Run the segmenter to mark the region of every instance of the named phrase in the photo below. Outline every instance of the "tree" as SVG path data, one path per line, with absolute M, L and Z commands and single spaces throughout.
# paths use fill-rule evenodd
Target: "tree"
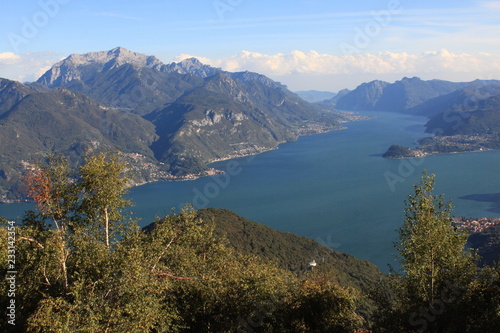
M 361 325 L 363 319 L 356 312 L 356 293 L 351 289 L 341 287 L 322 276 L 313 276 L 302 282 L 288 300 L 283 312 L 285 313 L 283 325 L 279 331 L 282 332 L 342 332 L 347 333 L 352 332 L 356 332 Z
M 32 198 L 41 214 L 52 219 L 57 229 L 64 229 L 68 227 L 72 218 L 78 198 L 78 186 L 75 182 L 72 175 L 73 171 L 69 166 L 65 157 L 50 155 L 48 158 L 48 164 L 44 166 L 38 165 L 30 171 L 25 179 L 25 186 L 28 196 Z
M 32 198 L 41 214 L 46 218 L 50 218 L 54 223 L 56 230 L 53 234 L 53 243 L 56 248 L 56 254 L 59 258 L 60 265 L 62 272 L 65 287 L 68 287 L 68 277 L 66 264 L 69 254 L 68 245 L 70 229 L 75 218 L 74 212 L 78 199 L 78 186 L 72 179 L 72 170 L 68 165 L 67 160 L 63 157 L 58 157 L 51 155 L 48 159 L 48 164 L 44 166 L 38 165 L 30 171 L 25 179 L 25 185 L 28 196 Z M 25 237 L 22 239 L 36 242 L 35 238 Z
M 271 325 L 275 314 L 274 310 L 282 303 L 291 283 L 296 281 L 292 274 L 279 268 L 275 264 L 265 263 L 253 256 L 240 254 L 228 245 L 227 240 L 214 234 L 215 223 L 196 217 L 196 212 L 188 207 L 178 214 L 168 216 L 155 222 L 155 226 L 148 234 L 147 242 L 144 243 L 153 259 L 151 271 L 159 278 L 169 284 L 169 299 L 173 301 L 182 320 L 183 332 L 273 332 Z
M 399 240 L 396 244 L 403 273 L 393 278 L 395 299 L 393 302 L 387 302 L 388 296 L 383 302 L 379 300 L 379 310 L 375 317 L 377 331 L 386 332 L 392 332 L 398 330 L 425 332 L 461 332 L 460 324 L 452 323 L 455 314 L 460 310 L 461 301 L 474 278 L 476 271 L 476 256 L 471 252 L 465 250 L 467 234 L 453 226 L 452 211 L 451 203 L 444 201 L 443 195 L 433 195 L 435 175 L 428 175 L 425 171 L 420 182 L 414 185 L 414 194 L 409 195 L 405 210 L 405 221 L 399 231 Z M 387 309 L 388 304 L 392 304 L 392 308 Z M 380 307 L 384 302 L 386 308 Z
M 459 284 L 470 280 L 476 269 L 473 253 L 464 250 L 468 236 L 465 231 L 456 229 L 453 225 L 451 202 L 445 203 L 443 195 L 432 195 L 435 175 L 428 176 L 425 171 L 419 183 L 414 186 L 414 194 L 409 196 L 406 206 L 405 213 L 406 217 L 404 223 L 399 232 L 400 237 L 396 247 L 401 257 L 400 263 L 406 275 L 406 282 L 416 300 L 420 300 L 426 303 L 431 303 L 440 297 L 443 289 L 450 283 Z
M 97 222 L 101 226 L 104 231 L 104 241 L 107 247 L 110 248 L 110 233 L 116 226 L 115 224 L 123 220 L 123 207 L 131 206 L 131 202 L 123 198 L 126 193 L 130 179 L 124 175 L 125 169 L 125 165 L 119 158 L 118 154 L 100 153 L 86 157 L 86 163 L 81 168 L 82 186 L 84 195 L 81 207 L 81 212 L 85 214 L 88 218 L 89 223 L 93 224 Z

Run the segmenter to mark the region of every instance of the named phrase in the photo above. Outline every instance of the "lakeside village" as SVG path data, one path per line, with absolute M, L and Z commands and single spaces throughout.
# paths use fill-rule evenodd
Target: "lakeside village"
M 458 217 L 454 217 L 454 225 L 458 228 L 467 230 L 470 234 L 483 232 L 486 229 L 495 226 L 500 225 L 500 218 L 472 218 Z

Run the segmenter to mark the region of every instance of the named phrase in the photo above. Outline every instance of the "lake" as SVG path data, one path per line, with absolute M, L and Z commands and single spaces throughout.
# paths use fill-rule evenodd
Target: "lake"
M 335 249 L 375 263 L 386 272 L 388 263 L 394 263 L 394 242 L 404 218 L 404 201 L 413 189 L 413 184 L 418 182 L 423 170 L 436 174 L 436 194 L 443 194 L 454 203 L 454 215 L 472 217 L 489 217 L 500 216 L 499 207 L 492 194 L 500 193 L 500 179 L 499 175 L 500 151 L 427 156 L 419 159 L 391 160 L 380 157 L 392 143 L 414 147 L 417 139 L 428 135 L 423 132 L 426 118 L 385 112 L 369 112 L 374 118 L 368 120 L 346 123 L 348 129 L 320 134 L 300 137 L 298 141 L 282 144 L 278 149 L 254 156 L 215 163 L 210 166 L 226 171 L 226 174 L 202 178 L 191 181 L 150 183 L 133 189 L 128 197 L 137 204 L 134 210 L 146 226 L 155 217 L 170 213 L 172 207 L 180 207 L 189 202 L 197 208 L 212 207 L 231 209 L 244 217 L 279 230 L 309 237 Z M 0 205 L 0 214 L 11 218 L 27 205 Z

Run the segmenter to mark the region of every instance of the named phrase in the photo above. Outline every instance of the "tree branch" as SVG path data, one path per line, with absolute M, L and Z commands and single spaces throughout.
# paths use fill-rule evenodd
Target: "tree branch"
M 24 237 L 20 237 L 16 239 L 19 240 L 25 240 L 35 243 L 39 248 L 44 249 L 44 246 L 40 243 L 32 238 Z
M 164 276 L 168 277 L 172 279 L 181 280 L 197 280 L 200 278 L 194 277 L 186 277 L 176 276 L 172 274 L 164 272 L 159 271 L 155 270 L 157 271 L 153 273 L 158 276 Z

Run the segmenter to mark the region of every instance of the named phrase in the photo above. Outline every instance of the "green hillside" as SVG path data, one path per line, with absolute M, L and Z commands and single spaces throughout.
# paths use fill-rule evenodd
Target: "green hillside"
M 60 88 L 52 92 L 46 93 L 32 93 L 24 97 L 0 118 L 0 140 L 1 144 L 0 157 L 0 201 L 7 201 L 22 196 L 22 178 L 25 172 L 35 164 L 43 162 L 50 153 L 66 154 L 72 163 L 78 163 L 82 161 L 86 152 L 91 150 L 100 151 L 119 150 L 125 154 L 137 154 L 141 156 L 140 163 L 145 162 L 154 163 L 154 156 L 149 146 L 156 138 L 153 125 L 137 115 L 119 112 L 103 105 L 84 95 Z
M 302 272 L 311 270 L 309 264 L 313 259 L 317 264 L 315 270 L 331 276 L 334 281 L 342 285 L 352 286 L 366 294 L 377 285 L 384 276 L 375 265 L 365 260 L 358 259 L 351 255 L 338 252 L 311 239 L 293 234 L 282 232 L 244 218 L 229 210 L 223 209 L 208 208 L 197 211 L 198 216 L 206 221 L 214 220 L 216 227 L 216 234 L 227 238 L 231 246 L 244 254 L 252 254 L 278 264 L 279 267 L 295 272 Z

